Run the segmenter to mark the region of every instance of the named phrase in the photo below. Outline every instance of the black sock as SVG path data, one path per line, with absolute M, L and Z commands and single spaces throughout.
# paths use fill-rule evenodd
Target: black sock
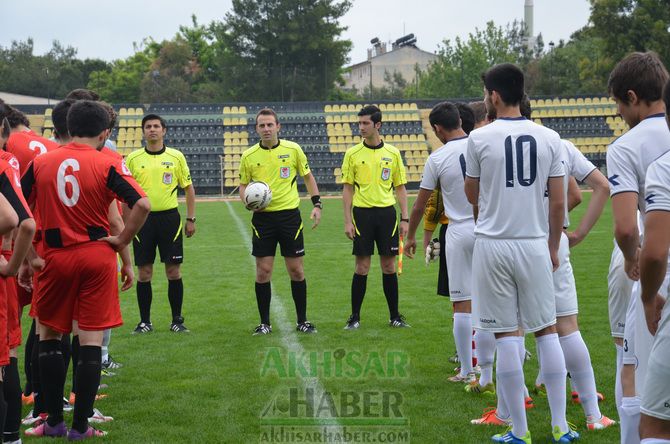
M 46 409 L 48 413 L 48 424 L 53 427 L 63 421 L 63 392 L 66 374 L 64 362 L 61 350 L 61 340 L 52 340 L 40 341 L 39 346 L 39 370 Z
M 301 281 L 291 281 L 291 287 L 292 295 L 296 309 L 297 321 L 299 324 L 307 321 L 306 312 L 306 308 L 307 304 L 306 300 L 307 292 L 306 280 L 304 279 Z
M 70 336 L 69 334 L 64 334 L 61 340 L 61 352 L 62 352 L 65 365 L 65 373 L 67 374 L 70 363 L 70 361 L 72 350 Z
M 73 361 L 72 370 L 72 393 L 77 393 L 76 384 L 77 379 L 76 377 L 80 352 L 80 347 L 79 336 L 75 335 L 72 339 L 72 363 Z
M 386 297 L 390 315 L 390 320 L 399 317 L 398 306 L 398 284 L 397 273 L 391 274 L 383 274 L 383 290 Z
M 183 298 L 183 282 L 181 278 L 174 280 L 168 280 L 168 296 L 169 302 L 171 309 L 172 314 L 173 322 L 177 322 L 176 319 L 181 317 Z
M 136 289 L 137 289 L 137 297 L 140 314 L 141 322 L 146 323 L 150 323 L 150 314 L 152 299 L 152 290 L 151 281 L 146 282 L 142 282 L 138 281 Z
M 351 292 L 351 296 L 352 314 L 358 316 L 360 319 L 360 312 L 365 294 L 366 293 L 367 275 L 361 275 L 354 273 L 352 281 Z
M 36 324 L 34 320 L 33 320 L 30 331 L 27 338 L 24 353 L 24 371 L 26 383 L 23 395 L 28 396 L 33 392 L 32 383 L 32 367 L 31 363 L 33 346 L 36 344 L 35 340 L 36 328 Z
M 7 404 L 4 398 L 5 397 L 0 396 L 0 427 L 2 427 L 3 432 L 4 430 L 5 425 L 7 410 Z M 0 381 L 0 392 L 1 394 L 4 390 L 4 385 L 3 381 Z M 17 435 L 18 433 L 18 427 L 17 429 Z
M 92 415 L 94 403 L 100 381 L 101 371 L 101 347 L 97 346 L 80 346 L 79 359 L 77 363 L 77 391 L 74 408 L 72 427 L 81 433 L 85 433 L 88 428 L 88 417 Z
M 261 321 L 262 324 L 270 325 L 270 313 L 271 291 L 271 282 L 261 283 L 255 282 L 255 288 L 257 303 Z
M 21 420 L 21 411 L 22 407 L 21 394 L 21 387 L 18 366 L 18 359 L 11 357 L 9 365 L 5 367 L 4 376 L 3 390 L 7 408 L 6 411 L 6 417 L 4 426 L 3 441 L 8 442 L 17 441 L 19 438 L 19 432 Z
M 33 417 L 37 417 L 41 413 L 46 413 L 46 407 L 44 395 L 42 391 L 42 387 L 40 375 L 39 354 L 39 350 L 40 336 L 36 334 L 32 351 L 31 358 L 32 389 L 34 394 Z

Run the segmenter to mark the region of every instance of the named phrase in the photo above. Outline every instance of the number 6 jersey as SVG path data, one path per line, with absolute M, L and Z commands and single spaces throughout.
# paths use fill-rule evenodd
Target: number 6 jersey
M 525 239 L 546 237 L 549 231 L 548 216 L 544 202 L 548 179 L 552 177 L 561 177 L 565 175 L 561 160 L 562 147 L 559 135 L 554 131 L 534 123 L 522 117 L 516 118 L 500 118 L 488 125 L 470 132 L 466 160 L 466 173 L 468 177 L 479 179 L 479 214 L 475 230 L 475 234 L 493 238 L 512 239 Z
M 132 208 L 135 202 L 146 195 L 127 169 L 123 160 L 106 155 L 88 145 L 71 143 L 37 157 L 29 166 L 21 180 L 24 195 L 28 202 L 35 205 L 35 212 L 39 214 L 41 238 L 45 249 L 66 247 L 99 239 L 108 235 L 109 231 L 108 210 L 112 201 L 116 198 L 125 202 Z

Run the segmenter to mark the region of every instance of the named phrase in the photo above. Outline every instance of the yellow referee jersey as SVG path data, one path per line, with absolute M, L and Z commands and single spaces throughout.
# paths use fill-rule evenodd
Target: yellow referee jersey
M 347 150 L 345 154 L 342 166 L 342 182 L 354 186 L 353 206 L 365 208 L 378 207 L 386 207 L 394 205 L 396 201 L 393 188 L 407 183 L 405 170 L 401 155 L 398 149 L 383 142 L 377 147 L 369 147 L 362 142 Z
M 267 148 L 261 146 L 260 142 L 244 151 L 240 161 L 240 183 L 246 185 L 255 181 L 261 181 L 268 184 L 272 192 L 272 201 L 264 211 L 277 211 L 297 208 L 300 202 L 297 187 L 297 175 L 304 176 L 310 173 L 310 168 L 306 157 L 299 144 L 286 140 L 280 139 L 275 147 Z
M 176 149 L 165 147 L 157 152 L 151 152 L 143 148 L 132 152 L 126 157 L 126 164 L 135 179 L 144 190 L 149 198 L 152 211 L 162 211 L 177 208 L 178 204 L 177 197 L 177 187 L 184 188 L 192 185 L 191 175 L 184 155 Z

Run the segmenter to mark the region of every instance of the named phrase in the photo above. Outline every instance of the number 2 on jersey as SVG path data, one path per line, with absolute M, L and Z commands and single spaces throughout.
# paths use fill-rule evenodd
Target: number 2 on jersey
M 515 149 L 513 151 L 512 141 L 512 137 L 508 136 L 505 140 L 505 156 L 506 178 L 506 188 L 514 188 L 514 161 L 516 161 L 517 180 L 521 186 L 527 187 L 533 184 L 537 175 L 537 145 L 536 140 L 531 136 L 527 135 L 523 135 L 516 138 Z M 528 143 L 529 163 L 529 178 L 524 178 L 524 167 L 525 163 L 523 147 L 524 143 Z
M 62 203 L 68 207 L 72 207 L 77 204 L 80 194 L 80 187 L 76 177 L 72 174 L 66 174 L 68 168 L 71 168 L 72 172 L 79 171 L 80 167 L 78 161 L 70 158 L 71 159 L 65 159 L 59 166 L 57 174 L 57 192 Z M 67 182 L 71 184 L 72 195 L 69 197 L 66 189 Z

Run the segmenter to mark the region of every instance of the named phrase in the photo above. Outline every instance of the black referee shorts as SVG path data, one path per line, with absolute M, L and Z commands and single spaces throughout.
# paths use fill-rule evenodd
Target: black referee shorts
M 358 256 L 370 256 L 374 254 L 374 246 L 376 242 L 378 254 L 384 256 L 393 256 L 398 254 L 399 248 L 399 240 L 398 223 L 394 206 L 387 207 L 377 207 L 369 208 L 353 207 L 353 220 L 356 230 L 353 245 L 353 250 L 352 254 Z
M 305 255 L 304 246 L 303 225 L 299 208 L 294 209 L 269 212 L 255 212 L 252 217 L 252 227 L 253 231 L 252 244 L 252 256 L 259 257 L 275 256 L 277 243 L 279 243 L 282 257 L 300 257 Z
M 440 226 L 439 237 L 440 246 L 439 269 L 437 288 L 437 294 L 441 296 L 450 297 L 446 257 L 446 233 L 448 225 L 444 224 Z
M 156 254 L 156 247 L 159 250 L 161 262 L 173 264 L 181 264 L 183 261 L 183 241 L 181 217 L 177 209 L 175 208 L 170 210 L 151 212 L 142 228 L 133 240 L 133 246 L 135 265 L 140 266 L 154 263 Z

